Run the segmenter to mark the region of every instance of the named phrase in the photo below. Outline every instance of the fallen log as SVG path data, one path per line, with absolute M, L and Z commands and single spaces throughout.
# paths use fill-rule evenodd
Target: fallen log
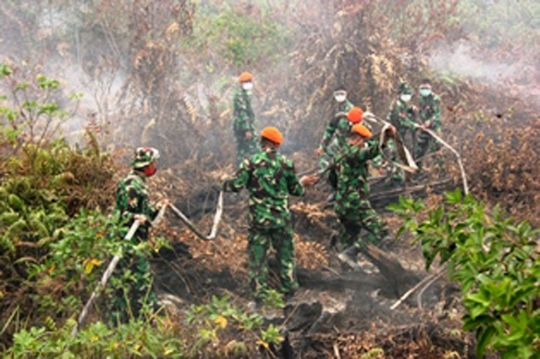
M 381 274 L 389 283 L 395 295 L 400 296 L 403 288 L 409 285 L 413 282 L 416 283 L 420 279 L 413 273 L 406 270 L 396 258 L 385 253 L 381 249 L 370 243 L 366 243 L 359 251 L 373 264 L 378 268 Z
M 430 187 L 442 187 L 452 183 L 452 180 L 448 179 L 429 184 L 425 184 L 408 187 L 404 187 L 393 189 L 388 191 L 373 193 L 369 196 L 370 203 L 371 202 L 391 197 L 408 194 L 413 194 L 413 193 L 422 191 Z

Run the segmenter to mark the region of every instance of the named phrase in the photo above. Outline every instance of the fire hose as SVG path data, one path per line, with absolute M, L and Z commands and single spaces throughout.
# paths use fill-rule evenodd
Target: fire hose
M 379 144 L 382 157 L 389 163 L 405 171 L 410 173 L 414 173 L 418 171 L 418 168 L 410 152 L 406 147 L 401 137 L 398 132 L 394 135 L 393 140 L 396 146 L 396 150 L 399 157 L 402 163 L 398 163 L 388 158 L 385 153 L 382 149 L 383 140 L 383 136 L 387 129 L 392 126 L 389 122 L 379 118 L 370 112 L 365 112 L 364 117 L 368 122 L 377 123 L 383 125 L 380 135 L 380 139 Z
M 76 324 L 72 331 L 72 336 L 76 336 L 86 317 L 91 306 L 106 285 L 117 265 L 121 257 L 119 254 L 116 254 L 111 261 L 98 284 L 80 314 Z M 210 234 L 206 236 L 201 233 L 185 215 L 172 204 L 167 204 L 173 211 L 186 225 L 191 230 L 200 238 L 204 240 L 211 240 L 216 237 L 219 223 L 220 222 L 223 210 L 223 192 L 220 192 L 215 216 Z M 141 224 L 138 220 L 135 220 L 126 234 L 123 240 L 130 241 Z M 152 223 L 152 226 L 157 225 L 163 216 L 167 206 L 162 206 L 156 217 Z
M 194 233 L 201 239 L 207 241 L 215 239 L 217 232 L 218 226 L 220 222 L 222 216 L 223 210 L 223 191 L 220 191 L 212 228 L 210 233 L 208 236 L 204 235 L 201 231 L 197 229 L 193 223 L 177 208 L 174 205 L 170 204 L 169 205 L 175 215 Z
M 421 127 L 420 125 L 415 124 L 415 127 L 420 129 L 426 132 L 430 135 L 436 140 L 440 142 L 441 144 L 447 148 L 453 153 L 454 153 L 457 159 L 461 174 L 462 177 L 464 194 L 467 195 L 469 192 L 468 185 L 464 168 L 461 158 L 460 154 L 452 147 L 433 131 L 429 129 Z

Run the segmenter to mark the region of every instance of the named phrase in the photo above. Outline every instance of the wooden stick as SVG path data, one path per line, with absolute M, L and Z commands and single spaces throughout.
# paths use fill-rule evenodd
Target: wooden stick
M 206 241 L 215 239 L 217 232 L 218 226 L 222 216 L 223 210 L 223 193 L 221 190 L 219 197 L 216 212 L 213 223 L 213 228 L 212 226 L 211 232 L 208 236 L 204 235 L 201 231 L 197 229 L 195 225 L 177 208 L 174 205 L 170 204 L 169 205 L 172 210 L 182 221 L 187 227 L 201 239 Z
M 406 299 L 423 285 L 430 280 L 434 279 L 438 279 L 444 272 L 446 268 L 446 266 L 445 266 L 439 270 L 439 272 L 432 274 L 428 276 L 423 279 L 401 297 L 400 297 L 398 301 L 391 306 L 390 309 L 393 310 L 403 303 Z
M 399 188 L 383 192 L 379 192 L 369 196 L 368 199 L 371 201 L 382 199 L 390 196 L 395 195 L 401 194 L 407 192 L 412 193 L 430 187 L 435 187 L 440 185 L 444 185 L 453 182 L 450 180 L 444 180 L 429 184 L 415 185 L 417 186 Z
M 417 299 L 417 304 L 419 309 L 422 309 L 422 296 L 426 289 L 429 287 L 436 281 L 444 274 L 444 271 L 442 271 L 437 275 L 422 288 L 418 294 Z
M 223 208 L 223 191 L 220 191 L 217 205 L 216 212 L 213 223 L 213 225 L 212 229 L 208 238 L 209 240 L 213 240 L 217 235 L 218 226 L 222 216 Z

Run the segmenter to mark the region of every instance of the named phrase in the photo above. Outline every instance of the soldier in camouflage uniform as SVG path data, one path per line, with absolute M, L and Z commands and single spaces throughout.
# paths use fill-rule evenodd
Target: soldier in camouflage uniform
M 412 138 L 412 146 L 414 146 L 415 141 L 416 108 L 409 103 L 412 97 L 412 90 L 410 86 L 407 82 L 401 82 L 398 87 L 399 97 L 394 100 L 390 106 L 387 120 L 394 126 L 406 145 L 410 148 L 412 148 L 408 140 L 409 136 Z M 403 179 L 403 174 L 401 170 L 393 166 L 390 166 L 389 171 L 392 179 L 401 182 Z M 392 143 L 390 147 L 392 161 L 396 159 L 396 151 Z
M 337 117 L 339 121 L 336 131 L 332 139 L 332 142 L 328 149 L 328 151 L 324 154 L 320 164 L 320 172 L 330 165 L 332 158 L 328 157 L 329 155 L 335 156 L 345 145 L 352 126 L 361 122 L 362 121 L 363 111 L 358 107 L 354 107 L 347 113 L 338 113 Z M 334 169 L 330 168 L 328 171 L 328 180 L 334 192 L 330 197 L 331 201 L 335 199 L 335 193 L 337 186 L 337 175 Z
M 137 148 L 132 163 L 132 171 L 119 184 L 116 191 L 116 206 L 115 211 L 119 212 L 120 218 L 125 225 L 126 232 L 136 219 L 141 223 L 130 244 L 125 250 L 123 257 L 119 262 L 115 272 L 118 276 L 113 277 L 112 284 L 115 289 L 115 295 L 112 301 L 112 309 L 110 315 L 113 322 L 127 322 L 131 316 L 138 318 L 143 308 L 155 309 L 157 301 L 156 295 L 152 290 L 153 277 L 151 271 L 150 265 L 145 256 L 136 245 L 148 241 L 148 231 L 152 221 L 156 216 L 158 212 L 149 202 L 146 180 L 156 173 L 156 161 L 160 153 L 154 148 Z M 167 205 L 163 201 L 160 205 Z
M 432 92 L 431 83 L 430 79 L 423 79 L 419 88 L 420 95 L 419 106 L 419 112 L 420 126 L 425 129 L 430 129 L 436 132 L 440 133 L 441 123 L 441 102 L 440 97 Z M 415 149 L 415 158 L 420 169 L 422 168 L 423 158 L 429 149 L 435 152 L 438 148 L 438 143 L 433 139 L 431 135 L 424 131 L 418 129 L 418 138 L 417 149 Z
M 325 170 L 331 162 L 336 152 L 340 150 L 350 129 L 351 126 L 347 118 L 347 114 L 354 106 L 347 98 L 347 92 L 343 86 L 337 86 L 333 94 L 337 105 L 335 110 L 335 114 L 331 121 L 327 125 L 320 145 L 317 152 L 320 157 L 319 164 L 319 170 Z
M 279 130 L 273 127 L 266 127 L 261 134 L 261 141 L 262 151 L 245 159 L 241 164 L 233 178 L 225 179 L 223 183 L 223 191 L 238 192 L 245 187 L 249 193 L 249 217 L 250 227 L 248 236 L 249 278 L 250 285 L 254 293 L 257 307 L 261 305 L 268 287 L 267 280 L 268 267 L 267 260 L 267 253 L 271 245 L 275 249 L 281 285 L 279 289 L 287 297 L 293 294 L 298 285 L 294 273 L 295 266 L 293 234 L 288 202 L 289 195 L 300 196 L 304 194 L 304 184 L 309 185 L 313 184 L 314 178 L 310 176 L 305 176 L 299 181 L 296 175 L 293 163 L 277 152 L 283 138 Z
M 237 166 L 247 157 L 259 151 L 259 147 L 255 133 L 254 125 L 255 119 L 254 113 L 251 104 L 250 96 L 253 85 L 253 77 L 249 72 L 244 72 L 239 76 L 240 88 L 235 92 L 233 101 L 234 107 L 234 119 L 233 128 L 237 146 L 237 153 L 236 162 Z
M 339 238 L 343 248 L 350 248 L 340 254 L 339 258 L 347 263 L 356 263 L 356 256 L 364 242 L 377 243 L 389 235 L 389 230 L 373 209 L 368 199 L 369 188 L 368 181 L 368 161 L 372 160 L 380 154 L 379 145 L 379 140 L 375 139 L 368 141 L 372 136 L 370 130 L 360 123 L 352 127 L 348 142 L 336 157 L 333 165 L 337 169 L 338 178 L 337 195 L 334 209 L 339 218 L 340 226 Z M 391 127 L 384 137 L 385 144 L 389 137 L 395 134 L 395 128 Z M 357 240 L 362 229 L 366 230 L 366 237 L 361 240 Z

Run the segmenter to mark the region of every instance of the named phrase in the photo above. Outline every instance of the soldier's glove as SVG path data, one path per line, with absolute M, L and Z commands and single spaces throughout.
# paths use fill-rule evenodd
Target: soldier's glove
M 140 214 L 135 214 L 133 217 L 134 219 L 139 221 L 141 225 L 144 225 L 147 221 L 148 223 L 148 218 L 144 215 Z
M 159 210 L 160 209 L 164 206 L 169 206 L 170 203 L 168 199 L 163 199 L 161 200 L 156 204 L 156 208 Z

